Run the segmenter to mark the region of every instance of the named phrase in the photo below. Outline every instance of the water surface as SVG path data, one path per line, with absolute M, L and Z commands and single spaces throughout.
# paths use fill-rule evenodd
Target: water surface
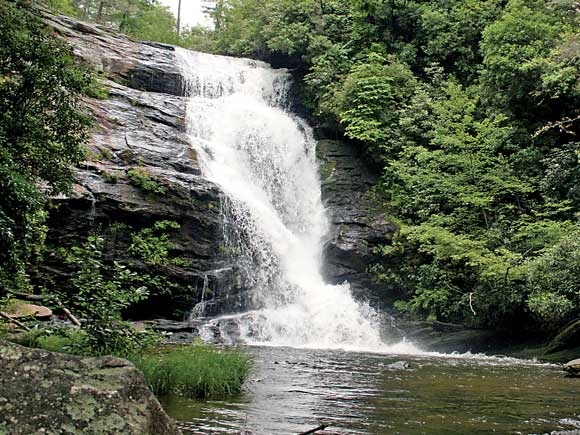
M 481 359 L 474 357 L 400 356 L 273 347 L 253 347 L 248 349 L 256 358 L 256 367 L 243 395 L 226 401 L 199 401 L 180 398 L 166 399 L 163 403 L 169 414 L 178 420 L 185 433 L 224 434 L 249 431 L 257 435 L 273 435 L 295 434 L 317 426 L 321 420 L 329 425 L 327 431 L 342 434 L 540 434 L 566 430 L 580 430 L 580 380 L 566 377 L 560 367 L 510 359 Z M 412 367 L 408 370 L 391 369 L 388 365 L 401 360 L 407 361 Z

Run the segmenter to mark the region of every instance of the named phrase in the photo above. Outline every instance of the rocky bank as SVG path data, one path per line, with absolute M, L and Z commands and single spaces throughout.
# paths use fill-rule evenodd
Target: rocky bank
M 92 434 L 177 435 L 181 433 L 148 388 L 143 374 L 127 361 L 112 357 L 84 358 L 27 348 L 9 342 L 0 342 L 0 364 L 3 374 L 0 378 L 0 434 Z

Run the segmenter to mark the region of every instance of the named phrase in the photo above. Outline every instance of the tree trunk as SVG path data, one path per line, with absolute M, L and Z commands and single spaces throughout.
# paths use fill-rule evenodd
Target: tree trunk
M 105 0 L 100 0 L 98 6 L 96 18 L 96 22 L 98 23 L 102 23 L 103 10 L 104 6 Z
M 180 34 L 181 18 L 181 0 L 179 0 L 178 4 L 177 19 L 177 32 L 178 36 Z

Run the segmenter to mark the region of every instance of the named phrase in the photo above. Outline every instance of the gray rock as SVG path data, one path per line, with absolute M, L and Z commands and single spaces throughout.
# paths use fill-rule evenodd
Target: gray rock
M 372 281 L 372 276 L 367 270 L 368 265 L 376 258 L 372 248 L 377 245 L 389 242 L 397 228 L 373 208 L 371 197 L 371 188 L 378 182 L 379 176 L 365 160 L 360 149 L 353 144 L 343 141 L 327 139 L 318 141 L 317 154 L 319 159 L 322 182 L 322 194 L 323 200 L 330 213 L 332 226 L 330 238 L 325 247 L 325 278 L 332 283 L 350 282 L 355 295 L 368 295 L 368 290 L 382 290 Z M 384 300 L 384 294 L 380 298 Z
M 12 343 L 0 342 L 0 364 L 2 371 L 0 378 L 0 433 L 13 435 L 38 433 L 49 434 L 140 434 L 176 435 L 180 433 L 174 423 L 165 413 L 157 400 L 149 390 L 142 373 L 127 361 L 113 357 L 93 358 L 84 358 L 27 348 Z
M 563 369 L 569 373 L 571 375 L 575 377 L 580 377 L 580 358 L 571 361 L 567 363 L 563 366 Z
M 557 352 L 576 348 L 580 346 L 580 319 L 577 319 L 566 326 L 551 340 L 546 349 L 546 353 L 549 354 Z
M 161 220 L 172 220 L 180 224 L 180 230 L 172 235 L 173 255 L 186 260 L 189 264 L 182 266 L 152 266 L 143 263 L 129 253 L 130 238 L 121 236 L 107 238 L 106 251 L 109 258 L 131 266 L 131 270 L 163 277 L 180 289 L 178 294 L 167 292 L 149 301 L 150 308 L 143 305 L 139 311 L 141 315 L 169 316 L 187 312 L 206 295 L 206 302 L 216 313 L 224 309 L 226 296 L 240 291 L 242 285 L 228 259 L 219 249 L 223 242 L 223 218 L 220 211 L 222 192 L 215 184 L 202 177 L 199 163 L 185 131 L 186 101 L 173 47 L 162 44 L 134 41 L 103 26 L 79 22 L 71 18 L 44 13 L 43 19 L 61 36 L 72 44 L 76 56 L 83 62 L 97 68 L 104 75 L 103 83 L 110 91 L 105 100 L 86 98 L 86 105 L 93 114 L 96 124 L 88 149 L 87 159 L 77 170 L 76 182 L 70 195 L 53 198 L 48 221 L 48 242 L 59 246 L 82 242 L 91 231 L 108 228 L 111 223 L 127 224 L 135 231 Z M 128 179 L 128 172 L 136 168 L 142 169 L 163 187 L 165 194 L 144 191 Z M 67 273 L 62 264 L 49 257 L 41 271 L 56 282 Z M 214 270 L 228 270 L 232 272 L 217 274 Z
M 84 61 L 112 80 L 136 89 L 173 95 L 183 95 L 185 87 L 179 71 L 176 66 L 175 47 L 165 44 L 135 41 L 126 36 L 107 27 L 90 23 L 80 22 L 66 16 L 55 16 L 45 11 L 43 19 L 54 31 L 73 45 L 75 54 Z
M 409 370 L 411 369 L 411 365 L 406 361 L 398 361 L 396 362 L 388 365 L 384 367 L 389 370 Z

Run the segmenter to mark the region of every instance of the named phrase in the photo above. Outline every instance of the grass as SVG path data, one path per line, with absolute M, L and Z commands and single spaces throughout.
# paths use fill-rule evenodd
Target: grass
M 154 352 L 134 358 L 130 358 L 144 374 L 152 391 L 159 396 L 175 394 L 195 398 L 218 398 L 239 393 L 245 380 L 249 374 L 252 367 L 252 358 L 237 348 L 223 348 L 199 342 L 190 345 L 160 348 Z
M 41 328 L 35 329 L 10 337 L 10 341 L 12 341 L 27 347 L 38 348 L 53 352 L 68 353 L 76 353 L 72 350 L 79 347 L 86 335 L 83 330 L 66 327 L 52 329 L 50 328 Z
M 124 353 L 115 355 L 131 360 L 143 373 L 152 392 L 157 396 L 178 395 L 193 398 L 220 398 L 239 393 L 253 366 L 253 360 L 249 355 L 238 348 L 224 347 L 204 343 L 200 340 L 189 345 L 149 347 L 142 353 L 132 355 Z M 36 329 L 10 337 L 10 340 L 25 346 L 40 348 L 54 352 L 60 352 L 84 356 L 97 356 L 87 344 L 87 334 L 84 330 L 64 327 L 52 329 Z

